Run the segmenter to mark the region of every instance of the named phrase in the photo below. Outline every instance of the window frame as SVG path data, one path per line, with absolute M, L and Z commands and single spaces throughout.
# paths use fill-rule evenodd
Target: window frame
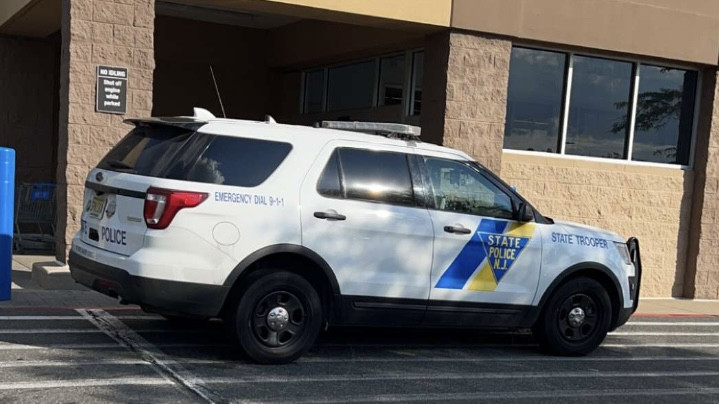
M 421 114 L 413 114 L 414 90 L 415 77 L 414 68 L 414 58 L 417 53 L 424 52 L 424 48 L 413 48 L 410 49 L 383 54 L 371 57 L 342 62 L 333 64 L 308 68 L 301 71 L 300 84 L 299 111 L 301 115 L 321 114 L 337 112 L 360 110 L 375 108 L 384 108 L 401 107 L 403 116 L 410 117 L 417 117 Z M 328 98 L 329 92 L 329 71 L 334 68 L 370 62 L 374 62 L 375 68 L 375 76 L 373 84 L 373 100 L 370 106 L 363 108 L 336 110 L 331 110 L 328 108 L 329 102 Z M 404 68 L 403 77 L 402 100 L 401 104 L 387 105 L 383 105 L 379 99 L 381 80 L 381 65 L 382 59 L 395 57 L 400 55 L 404 55 Z M 307 78 L 308 74 L 318 71 L 323 71 L 322 107 L 320 111 L 312 112 L 307 112 L 306 97 L 308 92 L 307 83 Z
M 520 43 L 512 44 L 512 49 L 517 48 L 539 51 L 562 53 L 566 55 L 567 60 L 564 72 L 564 87 L 562 97 L 562 105 L 560 118 L 559 145 L 558 152 L 554 153 L 503 148 L 503 152 L 522 155 L 539 155 L 543 157 L 552 157 L 576 160 L 585 160 L 609 163 L 648 166 L 686 170 L 694 168 L 698 123 L 701 106 L 701 92 L 703 81 L 701 70 L 694 66 L 686 64 L 666 62 L 658 60 L 634 58 L 579 51 L 574 51 L 559 47 L 541 47 Z M 619 159 L 566 154 L 566 145 L 573 75 L 575 56 L 604 59 L 613 61 L 628 62 L 632 64 L 632 75 L 630 79 L 630 86 L 629 125 L 625 139 L 627 143 L 625 147 L 626 158 Z M 634 144 L 637 106 L 641 73 L 641 66 L 649 66 L 692 71 L 697 74 L 690 138 L 689 157 L 687 164 L 655 162 L 633 160 L 632 155 Z

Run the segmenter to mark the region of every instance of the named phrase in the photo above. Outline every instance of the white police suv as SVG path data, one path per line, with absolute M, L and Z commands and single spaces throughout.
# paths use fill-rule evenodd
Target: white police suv
M 290 363 L 309 349 L 323 327 L 333 325 L 460 327 L 491 329 L 532 328 L 541 345 L 559 355 L 588 354 L 602 342 L 607 332 L 625 323 L 637 306 L 641 271 L 638 242 L 633 238 L 627 242 L 607 231 L 544 217 L 508 185 L 462 152 L 418 141 L 419 128 L 395 124 L 327 122 L 316 128 L 276 124 L 270 117 L 264 122 L 219 119 L 198 108 L 192 118 L 157 118 L 128 120 L 134 127 L 87 176 L 81 229 L 73 240 L 69 263 L 73 279 L 98 291 L 168 317 L 222 318 L 250 358 L 263 363 Z

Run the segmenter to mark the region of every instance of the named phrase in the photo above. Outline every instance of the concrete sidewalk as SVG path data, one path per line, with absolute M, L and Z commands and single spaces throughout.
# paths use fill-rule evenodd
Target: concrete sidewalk
M 120 306 L 117 300 L 103 295 L 73 282 L 67 270 L 60 269 L 47 271 L 47 268 L 53 268 L 54 257 L 49 256 L 15 255 L 13 259 L 12 272 L 13 288 L 11 301 L 5 302 L 0 302 L 0 309 L 6 307 L 41 308 L 64 307 L 122 307 L 131 309 L 137 306 Z M 700 300 L 669 298 L 642 298 L 637 311 L 634 316 L 639 317 L 654 317 L 669 316 L 694 317 L 719 316 L 719 300 Z

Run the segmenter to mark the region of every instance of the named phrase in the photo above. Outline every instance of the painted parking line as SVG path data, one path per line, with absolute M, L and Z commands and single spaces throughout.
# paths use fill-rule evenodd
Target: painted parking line
M 97 329 L 0 329 L 0 335 L 15 334 L 93 334 L 104 333 L 104 331 Z M 138 333 L 166 333 L 189 334 L 212 334 L 212 330 L 194 329 L 173 329 L 170 328 L 166 329 L 135 329 L 134 331 Z
M 692 326 L 715 327 L 719 327 L 719 322 L 673 322 L 665 321 L 667 322 L 657 321 L 653 321 L 649 322 L 645 321 L 633 321 L 625 324 L 625 326 L 631 326 L 635 325 L 640 326 L 674 326 L 679 327 Z
M 165 379 L 169 380 L 198 397 L 209 403 L 222 402 L 227 401 L 210 389 L 202 379 L 192 374 L 182 365 L 165 354 L 113 315 L 103 310 L 90 310 L 78 309 L 77 312 L 114 340 L 120 345 L 140 355 L 142 359 L 151 364 L 152 368 Z
M 0 321 L 52 321 L 69 320 L 86 321 L 86 319 L 81 316 L 73 315 L 18 315 L 16 316 L 0 316 Z M 120 315 L 115 318 L 122 320 L 143 320 L 156 321 L 160 320 L 166 322 L 167 320 L 161 317 L 157 316 L 129 315 Z M 76 309 L 79 310 L 86 310 L 84 309 Z
M 559 391 L 555 390 L 547 391 L 529 391 L 495 392 L 490 391 L 466 393 L 439 393 L 385 394 L 335 397 L 330 399 L 322 398 L 316 398 L 293 400 L 294 404 L 317 403 L 340 403 L 373 402 L 416 402 L 443 401 L 475 401 L 518 399 L 547 399 L 566 398 L 623 397 L 685 396 L 698 395 L 714 395 L 719 393 L 719 388 L 680 388 L 678 389 L 643 389 L 583 390 Z M 247 400 L 242 400 L 243 403 L 283 403 L 287 401 L 273 401 L 263 400 L 259 401 Z
M 698 336 L 719 336 L 719 332 L 630 332 L 626 332 L 621 331 L 617 332 L 613 332 L 607 334 L 609 335 L 614 336 Z
M 36 389 L 65 388 L 90 387 L 103 387 L 125 385 L 142 385 L 146 386 L 165 385 L 172 385 L 172 382 L 163 378 L 152 378 L 144 377 L 140 378 L 134 377 L 127 377 L 126 378 L 96 379 L 62 380 L 43 381 L 21 382 L 0 383 L 0 390 L 13 390 Z
M 561 363 L 584 362 L 623 362 L 666 361 L 670 362 L 681 361 L 693 362 L 697 361 L 702 362 L 719 362 L 719 356 L 686 357 L 672 356 L 630 357 L 555 357 L 551 356 L 541 357 L 521 357 L 517 356 L 503 357 L 488 357 L 484 356 L 472 357 L 449 357 L 445 356 L 441 357 L 416 355 L 412 352 L 405 352 L 405 354 L 414 356 L 394 357 L 377 357 L 368 356 L 349 358 L 317 357 L 308 356 L 298 359 L 297 363 L 370 363 L 397 362 L 401 363 L 430 362 L 434 363 L 449 362 L 453 362 L 472 363 L 477 362 L 486 363 L 490 362 L 494 363 L 503 362 L 557 362 Z M 403 354 L 403 352 L 394 352 L 397 354 Z
M 28 345 L 9 343 L 0 343 L 0 351 L 11 350 L 55 350 L 63 349 L 82 350 L 105 349 L 126 349 L 126 348 L 115 343 L 81 343 L 59 344 Z M 154 345 L 157 347 L 162 348 L 192 348 L 217 347 L 228 346 L 225 344 L 206 344 L 184 343 L 163 343 Z
M 405 372 L 395 373 L 381 373 L 369 375 L 357 374 L 328 375 L 322 374 L 307 376 L 289 375 L 291 376 L 269 375 L 265 374 L 251 377 L 214 377 L 203 379 L 208 384 L 277 384 L 358 382 L 427 380 L 498 380 L 521 379 L 593 379 L 602 378 L 606 379 L 615 378 L 663 378 L 670 377 L 674 379 L 680 378 L 719 377 L 719 371 L 658 371 L 654 372 L 644 371 L 543 371 L 539 372 L 497 372 L 475 373 L 409 373 Z

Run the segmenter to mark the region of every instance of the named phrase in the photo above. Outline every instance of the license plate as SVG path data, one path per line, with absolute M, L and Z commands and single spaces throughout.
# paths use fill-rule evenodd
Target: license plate
M 88 213 L 92 217 L 99 220 L 103 217 L 105 206 L 107 202 L 107 198 L 105 197 L 96 196 L 92 199 Z

